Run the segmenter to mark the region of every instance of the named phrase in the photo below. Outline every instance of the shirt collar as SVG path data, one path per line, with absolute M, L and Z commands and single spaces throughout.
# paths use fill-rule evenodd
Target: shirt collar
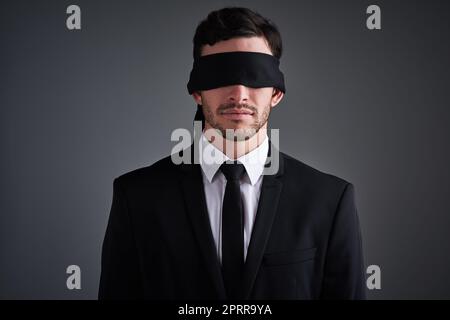
M 223 162 L 231 159 L 215 146 L 209 142 L 203 132 L 199 141 L 200 147 L 200 165 L 207 179 L 211 183 L 213 179 Z M 244 165 L 246 173 L 250 180 L 251 185 L 255 185 L 263 172 L 267 157 L 269 148 L 267 135 L 265 135 L 262 143 L 256 148 L 250 152 L 236 159 L 236 160 Z M 205 158 L 202 156 L 205 155 Z

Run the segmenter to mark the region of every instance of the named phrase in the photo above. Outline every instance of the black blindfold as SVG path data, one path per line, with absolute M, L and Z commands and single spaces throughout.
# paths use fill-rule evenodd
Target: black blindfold
M 274 87 L 285 93 L 284 77 L 283 74 L 279 69 L 279 60 L 275 57 L 268 54 L 256 52 L 247 52 L 240 51 L 236 52 L 228 52 L 213 54 L 202 56 L 195 60 L 193 66 L 187 86 L 189 95 L 196 91 L 208 90 L 221 87 L 238 84 L 253 88 Z

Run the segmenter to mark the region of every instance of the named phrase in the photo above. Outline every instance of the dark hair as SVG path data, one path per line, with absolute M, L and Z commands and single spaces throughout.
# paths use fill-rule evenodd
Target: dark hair
M 227 40 L 232 38 L 243 37 L 264 36 L 267 41 L 272 54 L 277 58 L 281 58 L 282 52 L 282 42 L 280 33 L 276 25 L 268 19 L 253 11 L 247 8 L 239 7 L 224 7 L 226 8 L 210 12 L 205 20 L 201 21 L 197 27 L 193 41 L 194 46 L 193 53 L 194 59 L 201 57 L 201 50 L 204 45 L 213 45 L 220 41 Z

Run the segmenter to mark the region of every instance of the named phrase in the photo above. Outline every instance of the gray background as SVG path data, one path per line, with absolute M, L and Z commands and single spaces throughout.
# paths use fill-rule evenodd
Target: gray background
M 283 35 L 284 49 L 281 65 L 286 77 L 287 91 L 285 98 L 271 115 L 270 127 L 280 129 L 281 150 L 323 171 L 334 174 L 354 183 L 362 227 L 366 266 L 377 263 L 382 269 L 382 289 L 368 292 L 370 299 L 450 298 L 449 215 L 450 211 L 449 92 L 449 23 L 450 13 L 448 1 L 177 1 L 9 1 L 1 3 L 0 91 L 0 299 L 95 299 L 98 291 L 101 246 L 111 203 L 113 178 L 125 172 L 148 165 L 169 154 L 173 146 L 169 136 L 174 128 L 191 128 L 196 105 L 187 92 L 186 84 L 192 63 L 192 38 L 197 24 L 212 10 L 229 5 L 247 6 L 274 20 Z M 370 31 L 365 27 L 366 7 L 377 3 L 382 9 L 382 31 Z M 66 30 L 66 7 L 77 3 L 82 9 L 82 31 Z M 69 291 L 66 287 L 66 266 L 78 264 L 82 271 L 82 290 Z

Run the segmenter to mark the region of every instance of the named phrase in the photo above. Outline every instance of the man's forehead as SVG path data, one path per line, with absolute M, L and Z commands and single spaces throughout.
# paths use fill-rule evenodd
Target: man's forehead
M 263 37 L 252 36 L 254 37 L 239 37 L 220 41 L 211 46 L 207 44 L 203 46 L 201 52 L 201 56 L 218 53 L 225 52 L 241 51 L 256 52 L 264 53 L 272 55 L 272 53 L 266 39 Z

